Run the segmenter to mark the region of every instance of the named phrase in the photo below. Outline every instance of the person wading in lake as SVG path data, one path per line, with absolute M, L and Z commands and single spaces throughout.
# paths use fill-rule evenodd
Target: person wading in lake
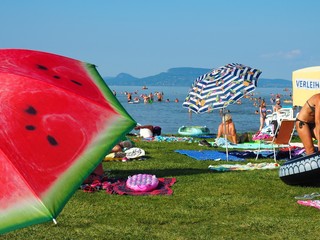
M 282 108 L 280 98 L 277 98 L 276 101 L 276 103 L 273 108 L 273 112 L 277 112 Z
M 259 106 L 260 120 L 260 126 L 259 131 L 261 131 L 264 126 L 265 121 L 267 113 L 266 104 L 265 100 L 263 100 L 265 99 L 261 100 L 260 107 Z

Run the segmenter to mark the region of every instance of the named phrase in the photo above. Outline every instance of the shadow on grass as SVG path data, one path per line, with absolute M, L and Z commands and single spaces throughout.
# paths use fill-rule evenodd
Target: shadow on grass
M 172 177 L 189 175 L 193 175 L 206 173 L 210 173 L 211 172 L 207 169 L 189 168 L 180 169 L 182 168 L 171 168 L 167 169 L 151 169 L 123 170 L 112 170 L 111 173 L 116 177 L 126 177 L 137 174 L 150 174 L 155 175 L 158 177 Z

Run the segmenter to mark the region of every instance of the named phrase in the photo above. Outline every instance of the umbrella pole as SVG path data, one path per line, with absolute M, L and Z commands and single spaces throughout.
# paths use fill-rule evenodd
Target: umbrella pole
M 226 112 L 224 107 L 223 110 L 223 116 L 224 130 L 224 134 L 226 146 L 226 161 L 228 161 L 228 143 L 226 131 L 226 125 L 225 116 Z

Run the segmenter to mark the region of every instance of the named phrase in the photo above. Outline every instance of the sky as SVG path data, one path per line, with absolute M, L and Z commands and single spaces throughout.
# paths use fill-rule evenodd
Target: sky
M 123 72 L 139 78 L 155 75 L 176 67 L 216 68 L 232 62 L 244 64 L 262 71 L 261 78 L 280 79 L 291 80 L 293 71 L 303 68 L 320 65 L 320 1 L 307 0 L 209 0 L 80 0 L 1 0 L 0 28 L 0 48 L 22 48 L 49 52 L 95 64 L 102 76 L 115 76 Z

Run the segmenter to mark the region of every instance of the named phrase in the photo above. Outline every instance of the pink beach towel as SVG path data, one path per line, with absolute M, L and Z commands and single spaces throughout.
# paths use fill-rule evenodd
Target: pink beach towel
M 314 207 L 318 209 L 320 209 L 320 200 L 298 200 L 297 203 L 301 205 L 307 206 Z
M 261 140 L 270 139 L 272 136 L 268 134 L 260 132 L 259 130 L 257 133 L 252 136 L 252 140 L 256 141 L 257 140 Z

